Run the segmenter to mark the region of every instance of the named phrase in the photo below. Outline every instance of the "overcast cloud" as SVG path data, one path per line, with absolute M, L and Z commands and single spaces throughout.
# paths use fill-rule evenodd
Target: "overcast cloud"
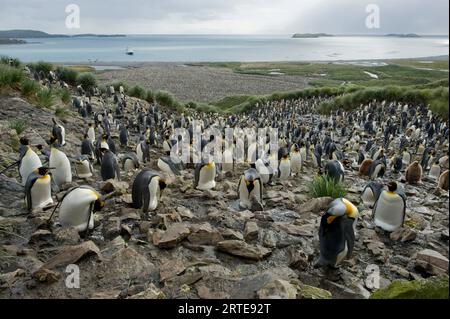
M 449 6 L 448 0 L 296 0 L 117 0 L 100 1 L 88 0 L 31 0 L 27 1 L 7 0 L 0 0 L 0 29 L 34 29 L 54 33 L 116 33 L 139 34 L 289 34 L 297 32 L 323 32 L 336 34 L 405 33 L 434 34 L 448 34 Z M 81 29 L 66 29 L 65 24 L 65 7 L 71 3 L 79 5 L 81 12 Z M 365 7 L 372 2 L 380 7 L 380 29 L 367 29 L 365 25 L 366 14 Z

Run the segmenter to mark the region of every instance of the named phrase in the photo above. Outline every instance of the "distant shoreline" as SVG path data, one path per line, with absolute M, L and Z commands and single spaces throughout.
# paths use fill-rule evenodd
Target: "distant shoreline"
M 132 68 L 145 66 L 152 65 L 186 65 L 212 63 L 221 63 L 225 61 L 207 62 L 189 62 L 185 61 L 171 62 L 163 62 L 141 61 L 132 62 L 118 61 L 103 61 L 93 62 L 81 61 L 59 62 L 47 61 L 56 65 L 67 65 L 100 66 L 115 66 L 125 68 L 129 67 Z M 288 61 L 266 61 L 244 62 L 247 63 L 287 63 L 285 64 L 294 63 L 334 63 L 367 62 L 381 62 L 392 61 L 396 60 L 399 61 L 412 60 L 416 61 L 420 60 L 437 61 L 442 61 L 449 60 L 450 56 L 448 55 L 441 55 L 437 56 L 433 56 L 410 58 L 382 59 L 364 59 L 342 60 L 324 60 L 318 61 L 314 60 L 312 61 L 308 60 Z M 241 63 L 241 61 L 231 61 L 228 63 Z

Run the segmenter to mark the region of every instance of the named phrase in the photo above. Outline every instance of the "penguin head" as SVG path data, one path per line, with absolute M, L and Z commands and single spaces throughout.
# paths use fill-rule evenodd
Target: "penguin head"
M 160 178 L 158 182 L 159 186 L 161 191 L 165 189 L 167 186 L 167 184 L 165 180 L 161 178 Z
M 94 206 L 94 211 L 101 211 L 105 206 L 105 198 L 102 196 L 101 196 L 95 201 Z
M 389 183 L 388 182 L 388 186 L 387 184 L 389 192 L 393 192 L 392 193 L 396 191 L 398 187 L 397 183 L 393 181 Z
M 48 173 L 50 169 L 51 168 L 45 167 L 38 167 L 40 168 L 36 169 L 36 171 L 39 175 L 44 176 L 46 176 Z
M 30 144 L 29 139 L 25 137 L 21 137 L 23 138 L 20 138 L 20 144 L 24 146 L 26 146 Z

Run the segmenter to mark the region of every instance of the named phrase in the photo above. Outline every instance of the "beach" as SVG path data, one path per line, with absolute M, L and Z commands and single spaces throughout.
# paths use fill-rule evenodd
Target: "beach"
M 227 96 L 234 95 L 259 95 L 270 94 L 277 91 L 284 91 L 299 90 L 308 86 L 308 78 L 301 76 L 291 76 L 287 75 L 279 76 L 269 76 L 242 74 L 238 74 L 227 68 L 200 66 L 172 63 L 148 63 L 117 70 L 100 71 L 98 75 L 99 82 L 104 85 L 112 83 L 119 79 L 129 85 L 140 85 L 147 89 L 155 90 L 164 90 L 170 92 L 178 99 L 186 102 L 190 101 L 205 102 L 215 101 Z

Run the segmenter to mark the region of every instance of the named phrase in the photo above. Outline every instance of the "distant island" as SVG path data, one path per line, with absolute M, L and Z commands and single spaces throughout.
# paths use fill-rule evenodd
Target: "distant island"
M 292 38 L 311 38 L 328 37 L 332 37 L 334 36 L 329 34 L 323 33 L 297 33 L 293 35 Z
M 393 37 L 410 38 L 417 38 L 421 37 L 417 34 L 411 33 L 409 34 L 388 34 L 384 36 L 389 37 Z
M 15 44 L 25 44 L 26 42 L 26 41 L 18 39 L 2 38 L 0 38 L 0 45 Z
M 59 38 L 82 37 L 126 37 L 126 35 L 120 34 L 107 35 L 99 34 L 82 34 L 72 35 L 54 34 L 50 34 L 45 32 L 34 30 L 8 30 L 4 31 L 0 31 L 0 39 L 13 39 L 36 38 Z

